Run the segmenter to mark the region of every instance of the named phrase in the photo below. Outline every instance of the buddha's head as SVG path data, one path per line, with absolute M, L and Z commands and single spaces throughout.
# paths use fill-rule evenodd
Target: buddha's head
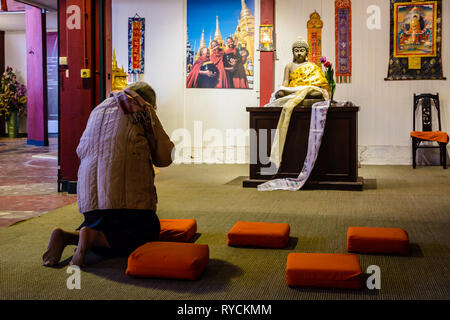
M 309 50 L 309 46 L 307 42 L 302 37 L 298 37 L 297 39 L 292 45 L 293 61 L 298 63 L 302 63 L 306 61 L 308 56 Z

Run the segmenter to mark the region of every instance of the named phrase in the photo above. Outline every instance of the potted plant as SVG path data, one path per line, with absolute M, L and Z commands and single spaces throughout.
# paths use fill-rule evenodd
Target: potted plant
M 331 62 L 327 61 L 326 57 L 323 56 L 320 60 L 320 61 L 325 69 L 324 73 L 330 87 L 330 100 L 332 103 L 335 102 L 333 98 L 334 98 L 334 95 L 336 87 L 336 83 L 334 79 L 334 70 Z
M 26 114 L 27 99 L 25 86 L 17 81 L 17 77 L 12 68 L 8 66 L 1 77 L 0 84 L 0 116 L 4 117 L 8 125 L 8 134 L 11 139 L 17 137 L 18 131 L 18 117 Z

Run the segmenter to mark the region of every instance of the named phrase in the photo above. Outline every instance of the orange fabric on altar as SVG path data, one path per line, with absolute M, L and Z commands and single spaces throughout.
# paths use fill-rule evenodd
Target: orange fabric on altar
M 430 141 L 434 141 L 441 142 L 447 144 L 449 141 L 449 137 L 447 133 L 446 132 L 438 131 L 412 131 L 410 134 L 411 137 L 419 138 L 420 139 Z

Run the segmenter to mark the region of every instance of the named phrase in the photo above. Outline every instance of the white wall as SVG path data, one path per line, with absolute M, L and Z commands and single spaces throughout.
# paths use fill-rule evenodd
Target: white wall
M 27 64 L 25 22 L 25 12 L 18 12 L 16 13 L 0 14 L 0 30 L 5 30 L 5 66 L 9 66 L 12 67 L 17 76 L 19 82 L 26 85 L 27 75 Z M 46 14 L 47 19 L 46 21 L 47 31 L 57 31 L 57 12 L 50 12 Z M 20 118 L 20 123 L 19 132 L 22 133 L 27 132 L 26 116 Z M 56 131 L 49 126 L 49 132 L 51 133 Z
M 25 30 L 25 13 L 23 12 L 0 12 L 0 30 L 5 31 L 20 31 Z
M 17 80 L 21 83 L 26 85 L 27 74 L 26 51 L 26 38 L 25 31 L 5 31 L 5 67 L 8 66 L 12 67 L 17 76 Z M 27 128 L 26 117 L 20 117 L 19 133 L 27 132 Z
M 26 57 L 26 38 L 25 31 L 5 31 L 5 66 L 9 66 L 13 68 L 17 75 L 18 81 L 22 83 L 26 84 L 26 74 L 27 70 Z
M 151 1 L 127 0 L 113 0 L 113 40 L 119 65 L 127 68 L 127 19 L 137 13 L 146 19 L 145 81 L 149 82 L 156 90 L 160 117 L 169 135 L 179 128 L 186 128 L 194 137 L 194 123 L 201 120 L 203 131 L 216 127 L 225 137 L 227 129 L 248 129 L 248 114 L 244 108 L 248 106 L 259 106 L 259 52 L 255 52 L 255 86 L 254 90 L 218 89 L 186 89 L 184 68 L 186 35 L 186 0 L 155 0 Z M 411 150 L 409 134 L 412 128 L 412 93 L 439 92 L 441 97 L 443 130 L 450 131 L 450 86 L 448 81 L 383 81 L 387 74 L 389 51 L 389 1 L 375 0 L 352 1 L 353 78 L 351 84 L 338 84 L 335 98 L 341 100 L 351 100 L 361 107 L 359 114 L 359 144 L 361 164 L 409 164 L 411 160 Z M 292 59 L 291 44 L 298 35 L 307 37 L 306 23 L 310 13 L 317 9 L 324 22 L 322 52 L 334 63 L 334 0 L 276 0 L 276 45 L 278 58 L 275 62 L 275 86 L 281 85 L 284 66 Z M 381 30 L 371 30 L 366 27 L 367 7 L 373 3 L 381 7 Z M 450 61 L 449 56 L 450 32 L 443 28 L 442 53 L 444 76 L 450 77 L 449 70 Z M 450 19 L 450 1 L 443 1 L 443 24 Z M 248 150 L 235 144 L 228 148 L 234 148 L 243 153 L 248 162 Z M 214 160 L 223 160 L 226 155 L 220 155 L 226 148 L 220 148 Z M 255 17 L 259 18 L 259 1 L 255 2 Z M 198 161 L 198 150 L 194 150 L 192 157 Z
M 441 104 L 441 118 L 444 131 L 450 131 L 450 80 L 406 81 L 383 81 L 387 74 L 389 58 L 390 2 L 382 0 L 352 0 L 352 84 L 337 84 L 335 98 L 339 100 L 351 100 L 361 107 L 359 114 L 359 143 L 362 163 L 387 164 L 409 164 L 411 160 L 411 145 L 409 133 L 412 129 L 413 93 L 434 93 L 439 92 Z M 322 54 L 335 64 L 334 0 L 284 0 L 276 2 L 276 30 L 278 60 L 275 65 L 275 80 L 278 84 L 282 82 L 283 66 L 292 59 L 291 44 L 299 34 L 307 39 L 306 23 L 309 19 L 309 15 L 316 10 L 321 16 L 324 25 L 322 33 Z M 443 0 L 442 60 L 445 77 L 450 78 L 450 29 L 445 28 L 450 18 L 450 1 Z M 366 23 L 368 16 L 367 7 L 375 4 L 381 8 L 381 30 L 369 30 Z
M 243 128 L 248 129 L 248 115 L 244 107 L 259 105 L 258 95 L 259 79 L 255 79 L 254 90 L 232 89 L 185 89 L 186 5 L 185 0 L 155 0 L 150 2 L 135 0 L 113 0 L 112 4 L 113 40 L 119 67 L 123 65 L 126 72 L 128 64 L 128 30 L 128 17 L 132 17 L 137 13 L 142 17 L 146 17 L 145 56 L 145 73 L 144 80 L 154 87 L 157 94 L 158 113 L 168 134 L 171 135 L 175 130 L 184 128 L 191 132 L 192 145 L 194 137 L 194 126 L 197 121 L 201 121 L 203 132 L 212 128 L 218 129 L 225 136 L 227 129 Z M 245 147 L 240 150 L 245 152 Z
M 142 17 L 146 17 L 145 34 L 145 79 L 155 90 L 157 94 L 157 101 L 159 112 L 167 131 L 169 132 L 184 125 L 183 62 L 183 24 L 183 4 L 179 1 L 173 1 L 162 0 L 147 2 L 136 0 L 113 0 L 112 20 L 113 30 L 113 42 L 119 67 L 123 66 L 126 73 L 128 66 L 128 18 L 134 16 L 136 12 Z

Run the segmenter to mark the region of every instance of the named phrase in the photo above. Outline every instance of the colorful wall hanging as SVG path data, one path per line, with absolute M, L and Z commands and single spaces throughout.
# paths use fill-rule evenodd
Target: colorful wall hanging
M 307 23 L 308 35 L 308 42 L 310 47 L 309 51 L 308 60 L 311 62 L 315 63 L 320 66 L 321 65 L 320 60 L 322 56 L 322 33 L 323 23 L 319 14 L 316 11 L 310 15 L 310 19 Z
M 269 24 L 265 24 L 267 25 L 260 25 L 260 39 L 259 44 L 260 42 L 259 49 L 261 51 L 272 51 L 274 50 L 273 43 L 273 25 Z
M 442 0 L 431 1 L 403 0 L 391 0 L 390 54 L 388 77 L 384 80 L 444 80 L 443 73 L 441 56 L 442 8 Z
M 351 12 L 351 0 L 335 0 L 335 51 L 336 51 L 335 55 L 336 59 L 335 67 L 336 83 L 351 83 L 352 65 L 352 56 L 351 19 L 352 21 Z
M 134 17 L 128 18 L 128 82 L 134 82 L 143 80 L 145 63 L 144 65 L 145 37 L 145 18 L 141 18 L 136 14 Z

